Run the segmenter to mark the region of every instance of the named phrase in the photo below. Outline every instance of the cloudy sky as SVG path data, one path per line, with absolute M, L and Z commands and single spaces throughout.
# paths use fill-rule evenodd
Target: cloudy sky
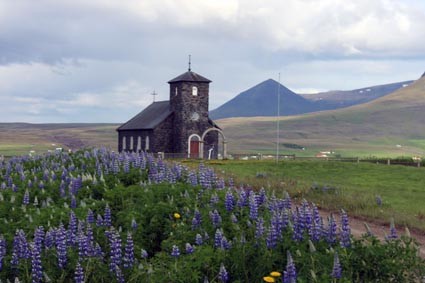
M 210 91 L 210 109 L 214 109 L 243 91 L 268 78 L 276 79 L 281 72 L 281 83 L 297 92 L 309 92 L 339 89 L 351 89 L 418 78 L 425 70 L 425 0 L 419 0 L 235 0 L 89 0 L 0 0 L 0 122 L 125 122 L 153 101 L 151 94 L 154 90 L 158 93 L 157 100 L 168 100 L 168 81 L 187 70 L 188 53 L 192 55 L 192 70 L 212 80 Z

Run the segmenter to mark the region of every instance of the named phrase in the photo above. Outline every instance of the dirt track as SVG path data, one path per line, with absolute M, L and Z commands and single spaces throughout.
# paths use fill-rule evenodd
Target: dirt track
M 364 223 L 367 223 L 369 227 L 373 234 L 377 236 L 379 239 L 384 240 L 385 234 L 389 234 L 390 224 L 382 225 L 377 223 L 369 222 L 363 219 L 355 218 L 349 216 L 350 222 L 350 226 L 352 234 L 356 237 L 360 237 L 361 235 L 366 233 L 366 228 Z M 410 230 L 411 237 L 415 239 L 419 243 L 420 247 L 419 255 L 423 258 L 425 258 L 425 234 L 417 231 Z M 405 233 L 405 229 L 401 227 L 396 227 L 399 236 Z

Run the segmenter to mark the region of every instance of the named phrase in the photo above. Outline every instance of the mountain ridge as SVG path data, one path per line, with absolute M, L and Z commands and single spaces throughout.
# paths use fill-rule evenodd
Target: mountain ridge
M 268 79 L 240 93 L 236 96 L 222 105 L 210 112 L 211 119 L 218 119 L 234 117 L 277 116 L 277 111 L 278 91 L 280 94 L 280 116 L 288 116 L 308 113 L 343 108 L 358 104 L 365 103 L 386 95 L 403 87 L 410 85 L 413 81 L 406 81 L 366 87 L 353 90 L 341 91 L 337 90 L 313 94 L 298 94 L 292 91 L 288 88 L 272 79 Z

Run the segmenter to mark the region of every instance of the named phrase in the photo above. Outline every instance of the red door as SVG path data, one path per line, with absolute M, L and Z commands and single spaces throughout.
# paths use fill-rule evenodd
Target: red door
M 190 141 L 190 158 L 199 158 L 199 141 Z

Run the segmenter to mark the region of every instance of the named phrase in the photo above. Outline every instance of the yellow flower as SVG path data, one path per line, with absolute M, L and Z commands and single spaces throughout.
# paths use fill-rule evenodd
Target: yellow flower
M 274 271 L 270 273 L 270 276 L 275 277 L 280 277 L 281 275 L 281 273 L 276 271 Z
M 176 219 L 180 219 L 181 217 L 181 215 L 180 214 L 176 212 L 175 214 L 174 212 L 174 218 Z
M 262 278 L 264 279 L 263 280 L 266 282 L 274 283 L 275 281 L 276 280 L 272 277 L 270 276 L 266 276 Z

